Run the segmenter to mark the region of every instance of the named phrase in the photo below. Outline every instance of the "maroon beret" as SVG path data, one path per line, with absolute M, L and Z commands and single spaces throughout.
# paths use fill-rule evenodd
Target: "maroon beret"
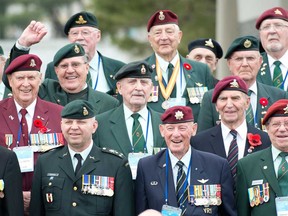
M 240 91 L 246 94 L 248 94 L 248 88 L 245 82 L 238 76 L 228 76 L 224 78 L 217 83 L 214 89 L 212 97 L 212 102 L 215 103 L 216 103 L 218 97 L 222 90 L 229 90 Z
M 10 74 L 14 72 L 21 71 L 39 71 L 40 73 L 40 70 L 42 63 L 41 59 L 37 56 L 33 54 L 24 54 L 26 55 L 22 55 L 14 59 L 6 69 L 5 72 L 6 74 Z
M 194 121 L 193 113 L 191 108 L 187 106 L 175 106 L 168 108 L 161 116 L 162 124 L 173 124 L 186 122 L 190 122 Z
M 256 29 L 259 29 L 262 22 L 266 19 L 282 19 L 288 21 L 288 12 L 283 8 L 279 7 L 275 7 L 268 10 L 267 10 L 260 15 L 256 21 Z
M 171 24 L 177 24 L 178 26 L 178 16 L 176 14 L 169 10 L 160 10 L 153 14 L 150 18 L 147 25 L 147 31 L 149 32 L 151 28 L 152 27 L 156 25 Z
M 280 117 L 287 116 L 288 118 L 288 99 L 280 99 L 274 103 L 268 108 L 267 112 L 264 117 L 263 120 L 262 124 L 265 125 L 265 124 L 269 119 L 271 117 Z

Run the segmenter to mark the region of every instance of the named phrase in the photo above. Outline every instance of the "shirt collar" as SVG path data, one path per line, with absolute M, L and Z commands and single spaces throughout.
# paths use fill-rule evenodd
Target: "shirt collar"
M 182 161 L 186 167 L 188 169 L 191 157 L 191 148 L 189 145 L 189 148 L 186 154 L 182 157 L 180 161 Z M 173 169 L 176 165 L 179 160 L 179 159 L 174 156 L 170 150 L 169 148 L 168 150 L 170 159 L 172 168 Z
M 257 85 L 256 80 L 249 89 L 250 90 L 256 95 L 257 95 Z
M 288 62 L 287 64 L 288 58 L 288 51 L 285 52 L 285 53 L 279 60 L 281 63 L 282 64 L 287 68 L 288 68 Z M 267 54 L 267 55 L 269 66 L 270 69 L 273 65 L 275 61 L 278 61 L 271 56 Z
M 279 154 L 280 152 L 281 154 L 281 151 L 272 145 L 271 144 L 272 158 L 274 163 L 277 158 Z
M 146 105 L 145 107 L 143 107 L 140 111 L 136 112 L 139 113 L 142 118 L 146 120 L 144 121 L 147 121 L 148 114 L 148 110 Z M 133 113 L 123 102 L 124 115 L 126 120 L 130 118 Z
M 161 69 L 166 72 L 166 71 L 168 67 L 169 63 L 172 63 L 175 68 L 175 66 L 176 64 L 179 59 L 179 57 L 178 50 L 176 54 L 174 57 L 171 62 L 168 62 L 166 61 L 156 53 L 155 54 L 155 55 L 157 59 Z
M 98 70 L 98 65 L 99 55 L 97 51 L 96 51 L 94 56 L 89 63 L 90 64 L 88 65 L 96 71 Z
M 235 129 L 237 132 L 237 136 L 240 136 L 241 139 L 245 140 L 246 138 L 247 133 L 248 129 L 247 130 L 247 125 L 246 121 L 243 121 L 241 125 L 237 128 Z M 226 126 L 225 124 L 221 123 L 221 127 L 223 139 L 226 139 L 230 133 L 231 129 Z
M 69 145 L 68 146 L 68 150 L 70 154 L 71 158 L 72 161 L 74 157 L 74 156 L 76 153 L 80 154 L 83 160 L 84 161 L 85 161 L 92 149 L 93 145 L 93 141 L 91 139 L 91 142 L 87 148 L 81 152 L 76 152 L 71 149 Z
M 37 98 L 27 107 L 26 108 L 26 109 L 29 115 L 33 118 L 35 110 L 37 99 Z M 14 100 L 16 107 L 17 113 L 21 112 L 19 111 L 24 107 L 22 107 L 17 103 L 15 99 Z

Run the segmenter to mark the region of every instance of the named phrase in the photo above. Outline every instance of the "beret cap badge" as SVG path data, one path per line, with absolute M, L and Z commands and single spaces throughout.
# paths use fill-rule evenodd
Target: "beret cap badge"
M 230 87 L 239 88 L 239 85 L 237 81 L 236 80 L 235 78 L 232 83 L 231 81 L 230 83 Z
M 78 20 L 75 21 L 75 23 L 80 24 L 86 24 L 87 22 L 83 17 L 81 14 L 78 19 Z
M 284 110 L 284 114 L 288 114 L 288 103 L 287 106 L 282 110 Z
M 283 15 L 281 11 L 278 9 L 277 8 L 274 12 L 274 13 L 279 15 Z
M 80 51 L 79 47 L 76 45 L 75 45 L 74 49 L 75 53 L 79 53 Z
M 30 67 L 36 67 L 36 64 L 34 59 L 31 59 L 30 63 Z
M 141 74 L 146 74 L 146 70 L 144 65 L 142 65 L 141 68 Z
M 158 16 L 159 20 L 164 20 L 165 18 L 165 14 L 164 16 L 163 11 L 160 11 L 159 14 L 159 18 Z
M 86 107 L 83 107 L 83 115 L 86 116 L 89 114 L 89 113 Z
M 207 46 L 213 48 L 214 48 L 214 45 L 211 38 L 209 40 L 205 41 L 205 46 Z
M 178 121 L 179 120 L 183 119 L 184 115 L 183 112 L 178 110 L 178 111 L 175 112 L 175 117 Z
M 252 42 L 248 39 L 246 39 L 243 45 L 244 45 L 245 48 L 250 48 L 252 44 Z

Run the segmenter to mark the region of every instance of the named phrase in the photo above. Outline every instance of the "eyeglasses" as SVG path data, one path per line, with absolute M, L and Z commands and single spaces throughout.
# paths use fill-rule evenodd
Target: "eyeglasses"
M 252 56 L 248 57 L 250 56 L 246 57 L 239 57 L 231 58 L 231 61 L 232 59 L 235 63 L 241 65 L 239 64 L 243 64 L 244 59 L 246 59 L 246 61 L 248 64 L 252 64 L 256 62 L 258 58 Z
M 82 63 L 78 62 L 73 62 L 70 64 L 60 64 L 59 63 L 58 67 L 63 70 L 67 70 L 69 66 L 70 65 L 71 65 L 72 68 L 75 69 L 79 68 L 81 65 L 86 64 L 86 62 Z
M 280 23 L 274 23 L 276 24 L 271 25 L 273 24 L 268 24 L 263 26 L 263 27 L 260 28 L 260 31 L 268 31 L 272 28 L 271 27 L 273 27 L 273 29 L 277 31 L 281 31 L 285 28 L 288 27 L 288 25 L 287 25 Z
M 288 127 L 288 121 L 284 122 L 283 123 L 281 122 L 270 122 L 269 124 L 272 128 L 276 130 L 277 129 L 279 129 L 282 124 L 284 126 L 287 131 Z
M 97 28 L 96 30 L 88 31 L 90 30 L 75 31 L 71 30 L 73 31 L 69 31 L 69 35 L 71 38 L 75 38 L 78 37 L 79 33 L 85 38 L 90 37 L 93 32 L 98 31 Z

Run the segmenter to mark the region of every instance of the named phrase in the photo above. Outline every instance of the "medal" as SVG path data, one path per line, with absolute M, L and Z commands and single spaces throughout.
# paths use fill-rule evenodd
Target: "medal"
M 169 103 L 166 99 L 162 104 L 162 108 L 165 110 L 169 108 Z
M 1 191 L 0 194 L 0 198 L 4 198 L 4 192 Z

